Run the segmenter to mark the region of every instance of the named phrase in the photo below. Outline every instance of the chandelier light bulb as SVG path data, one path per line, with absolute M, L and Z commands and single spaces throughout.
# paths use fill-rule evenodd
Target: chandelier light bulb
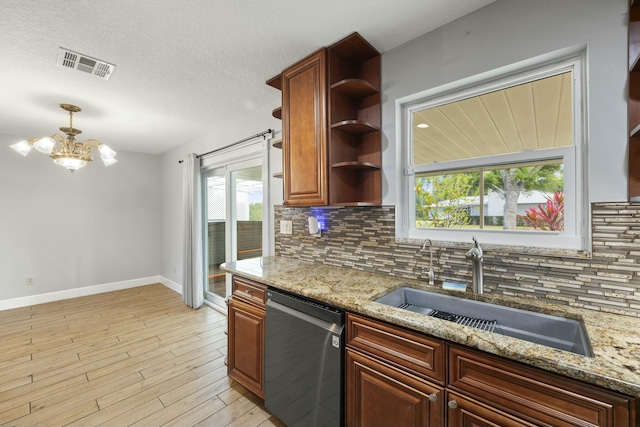
M 109 166 L 115 164 L 117 161 L 118 160 L 113 157 L 109 158 L 102 157 L 103 162 L 105 166 Z
M 27 140 L 22 140 L 14 144 L 10 145 L 11 148 L 20 154 L 26 157 L 33 147 Z
M 104 160 L 107 159 L 111 159 L 115 157 L 117 153 L 105 144 L 103 144 L 99 146 L 99 150 L 101 154 L 101 158 Z
M 36 140 L 33 144 L 33 147 L 38 151 L 45 154 L 51 154 L 53 150 L 55 145 L 55 141 L 50 136 L 46 136 Z
M 54 163 L 62 166 L 69 170 L 70 172 L 74 172 L 79 169 L 83 167 L 87 164 L 87 161 L 81 159 L 73 158 L 54 158 Z

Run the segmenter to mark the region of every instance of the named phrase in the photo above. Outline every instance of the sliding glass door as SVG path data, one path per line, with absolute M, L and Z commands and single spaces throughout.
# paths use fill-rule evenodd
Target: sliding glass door
M 204 176 L 204 184 L 206 199 L 206 204 L 204 204 L 206 212 L 206 223 L 204 227 L 205 239 L 205 259 L 209 261 L 205 267 L 205 271 L 207 275 L 207 280 L 205 280 L 205 298 L 212 301 L 214 294 L 224 299 L 226 296 L 226 282 L 225 273 L 220 270 L 220 265 L 226 261 L 226 227 L 227 211 L 226 202 L 227 196 L 225 171 L 223 168 L 214 170 Z
M 205 266 L 205 299 L 216 305 L 224 306 L 224 300 L 230 293 L 231 287 L 230 277 L 219 268 L 221 263 L 263 256 L 263 202 L 265 198 L 263 192 L 263 176 L 262 157 L 228 164 L 203 171 L 203 179 L 204 217 L 206 222 L 204 226 Z

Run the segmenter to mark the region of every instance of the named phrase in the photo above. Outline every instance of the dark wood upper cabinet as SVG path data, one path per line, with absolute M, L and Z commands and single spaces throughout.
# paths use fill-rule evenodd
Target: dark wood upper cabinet
M 381 130 L 380 53 L 356 32 L 329 47 L 321 50 L 291 66 L 280 75 L 269 80 L 266 84 L 282 91 L 282 112 L 274 110 L 275 117 L 281 114 L 283 122 L 283 154 L 284 204 L 289 205 L 307 206 L 322 205 L 345 206 L 379 205 L 382 201 Z
M 326 84 L 326 50 L 322 49 L 284 71 L 282 75 L 283 123 L 283 168 L 285 203 L 289 205 L 327 205 L 329 201 L 326 163 L 327 159 Z

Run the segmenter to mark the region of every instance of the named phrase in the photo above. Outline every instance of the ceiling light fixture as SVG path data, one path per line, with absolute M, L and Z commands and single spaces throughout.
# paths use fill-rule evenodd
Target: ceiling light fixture
M 429 126 L 429 125 L 425 123 L 424 123 L 417 124 L 417 127 L 423 129 L 428 128 Z
M 83 167 L 89 162 L 93 160 L 92 149 L 97 148 L 106 167 L 117 162 L 115 158 L 116 152 L 104 144 L 94 139 L 89 139 L 83 143 L 75 140 L 75 137 L 83 132 L 73 127 L 73 113 L 81 112 L 81 108 L 70 104 L 60 104 L 60 108 L 69 112 L 69 127 L 61 127 L 60 130 L 66 134 L 66 137 L 59 133 L 50 136 L 38 137 L 27 140 L 23 140 L 10 146 L 13 149 L 25 157 L 34 147 L 37 151 L 50 155 L 53 159 L 54 163 L 62 166 L 72 172 Z

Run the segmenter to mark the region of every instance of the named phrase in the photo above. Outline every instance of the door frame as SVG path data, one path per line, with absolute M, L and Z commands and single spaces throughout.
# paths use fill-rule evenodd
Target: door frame
M 225 182 L 225 263 L 237 261 L 236 222 L 236 213 L 233 207 L 236 202 L 235 188 L 235 182 L 231 180 L 232 173 L 244 169 L 261 166 L 262 170 L 263 197 L 262 204 L 262 239 L 263 243 L 262 256 L 270 255 L 270 244 L 272 232 L 268 222 L 270 209 L 269 187 L 268 140 L 264 140 L 236 147 L 232 147 L 227 151 L 217 152 L 215 156 L 204 159 L 201 164 L 201 186 L 203 233 L 203 278 L 205 303 L 226 312 L 225 298 L 208 291 L 208 276 L 209 272 L 208 259 L 208 230 L 207 193 L 206 180 L 217 172 L 224 170 Z M 225 295 L 231 295 L 231 274 L 225 273 Z

